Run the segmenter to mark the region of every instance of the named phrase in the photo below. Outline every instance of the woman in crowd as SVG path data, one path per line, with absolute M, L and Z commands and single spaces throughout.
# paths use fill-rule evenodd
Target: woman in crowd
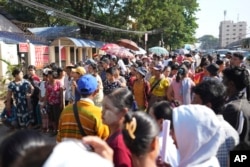
M 181 104 L 190 104 L 191 102 L 191 88 L 195 85 L 191 78 L 188 77 L 188 71 L 185 65 L 182 65 L 179 69 L 177 75 L 175 79 L 173 79 L 171 84 L 169 88 L 168 87 L 167 96 L 169 101 L 177 101 Z
M 115 71 L 116 73 L 115 69 L 116 71 L 115 67 L 111 67 L 107 69 L 106 72 L 106 82 L 105 80 L 103 84 L 104 90 L 104 95 L 108 95 L 109 94 L 114 90 L 117 88 L 118 88 L 122 87 L 120 81 L 115 79 Z
M 44 104 L 46 91 L 46 87 L 48 80 L 48 73 L 50 70 L 49 68 L 45 68 L 44 70 L 43 68 L 43 78 L 41 82 L 40 81 L 39 91 L 40 89 L 39 94 L 39 100 L 37 108 L 37 113 L 40 113 L 41 118 L 41 122 L 42 126 L 41 128 L 42 132 L 47 132 L 49 130 L 48 127 L 48 115 L 47 106 L 48 105 Z
M 63 89 L 59 80 L 57 80 L 58 75 L 57 71 L 52 71 L 52 70 L 48 72 L 48 81 L 46 87 L 45 104 L 49 105 L 48 106 L 48 110 L 49 122 L 51 125 L 51 129 L 52 135 L 56 135 L 57 134 L 57 130 L 59 118 L 62 110 L 63 108 Z
M 94 76 L 95 76 L 96 80 L 97 78 L 98 86 L 98 92 L 95 97 L 94 100 L 95 105 L 99 107 L 102 107 L 102 103 L 104 95 L 103 92 L 103 85 L 100 75 L 98 73 L 98 64 L 96 63 L 90 63 L 88 66 L 88 72 Z
M 149 106 L 150 106 L 156 102 L 159 101 L 163 100 L 167 100 L 167 91 L 169 87 L 170 83 L 168 79 L 164 76 L 163 71 L 163 67 L 160 63 L 153 68 L 154 70 L 154 76 L 150 78 L 150 87 L 151 87 L 150 91 Z
M 170 120 L 169 115 L 173 112 L 172 110 L 171 103 L 170 103 L 166 101 L 162 101 L 157 103 L 156 103 L 150 108 L 149 113 L 156 121 L 159 127 L 160 131 L 159 136 L 160 154 L 160 155 L 164 155 L 163 153 L 164 149 L 166 152 L 165 157 L 159 157 L 163 160 L 161 161 L 168 162 L 172 167 L 176 167 L 179 165 L 179 161 L 180 157 L 179 156 L 179 152 L 174 143 L 173 136 L 173 125 L 171 122 L 170 127 L 170 132 L 167 137 L 167 144 L 164 145 L 167 147 L 163 148 L 164 144 L 163 143 L 163 133 L 164 135 L 163 128 L 163 121 L 166 120 Z
M 115 72 L 114 76 L 116 80 L 117 80 L 121 83 L 121 87 L 126 87 L 127 86 L 126 79 L 122 76 L 120 74 L 121 71 L 119 70 L 121 70 L 120 67 L 115 66 L 114 69 L 115 67 Z
M 124 123 L 124 128 L 122 132 L 124 139 L 126 145 L 130 151 L 132 155 L 132 157 L 133 167 L 157 167 L 156 162 L 159 152 L 159 141 L 158 139 L 159 129 L 154 119 L 152 118 L 147 114 L 143 112 L 134 112 L 136 113 L 128 114 L 126 115 Z M 165 164 L 160 166 L 169 166 Z
M 123 140 L 123 136 L 121 131 L 123 124 L 124 117 L 131 109 L 133 105 L 133 99 L 134 101 L 133 95 L 128 89 L 124 88 L 118 88 L 104 98 L 103 105 L 103 113 L 102 117 L 103 119 L 103 123 L 104 123 L 109 126 L 110 131 L 110 135 L 108 139 L 106 140 L 109 145 L 114 151 L 114 161 L 115 167 L 132 167 L 131 156 L 130 152 L 125 145 Z
M 31 84 L 31 83 L 24 79 L 23 78 L 23 72 L 18 69 L 14 69 L 12 73 L 14 80 L 9 83 L 8 88 L 7 101 L 6 110 L 9 111 L 11 110 L 11 99 L 13 94 L 15 102 L 17 109 L 17 114 L 18 124 L 21 128 L 25 128 L 31 125 L 32 122 L 33 124 L 33 119 L 32 106 L 30 105 L 28 105 L 28 100 L 29 101 L 32 94 L 33 94 L 34 88 Z
M 199 167 L 209 166 L 218 167 L 220 166 L 217 158 L 216 157 L 217 152 L 220 146 L 225 140 L 223 130 L 221 126 L 221 123 L 213 111 L 209 108 L 205 106 L 201 105 L 183 105 L 173 109 L 172 116 L 170 112 L 169 118 L 173 125 L 173 138 L 177 147 L 179 151 L 180 155 L 179 167 L 194 167 L 201 166 Z
M 148 100 L 150 88 L 150 85 L 148 81 L 146 80 L 145 79 L 145 75 L 147 74 L 147 70 L 143 67 L 138 67 L 136 70 L 136 80 L 134 81 L 133 88 L 133 93 L 135 98 L 136 104 L 137 102 L 138 109 L 144 111 L 148 106 Z

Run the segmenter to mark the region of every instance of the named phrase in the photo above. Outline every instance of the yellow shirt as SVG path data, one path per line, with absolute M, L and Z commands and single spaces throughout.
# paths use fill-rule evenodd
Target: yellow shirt
M 161 79 L 160 83 L 158 83 L 156 87 L 153 89 L 152 94 L 156 96 L 160 96 L 161 97 L 166 96 L 166 93 L 168 88 L 170 84 L 168 79 L 164 77 L 164 78 Z M 155 76 L 154 76 L 152 77 L 151 77 L 149 81 L 150 83 L 151 88 L 152 88 L 154 84 L 159 80 L 155 79 Z

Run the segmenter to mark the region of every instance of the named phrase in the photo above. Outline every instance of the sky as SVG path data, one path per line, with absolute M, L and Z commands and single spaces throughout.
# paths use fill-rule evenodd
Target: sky
M 218 38 L 219 36 L 219 28 L 220 22 L 224 20 L 224 12 L 226 9 L 226 15 L 225 20 L 230 20 L 236 22 L 238 21 L 236 20 L 242 21 L 246 21 L 247 23 L 247 36 L 250 36 L 250 0 L 196 0 L 199 4 L 200 11 L 196 12 L 197 22 L 199 27 L 197 28 L 195 37 L 196 36 L 198 38 L 203 36 L 204 35 L 213 35 L 213 36 Z

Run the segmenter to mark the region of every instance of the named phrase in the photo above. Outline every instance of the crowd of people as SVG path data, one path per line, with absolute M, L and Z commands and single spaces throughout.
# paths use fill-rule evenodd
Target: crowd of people
M 230 151 L 241 148 L 249 149 L 250 133 L 250 110 L 250 80 L 249 71 L 244 64 L 244 56 L 239 53 L 227 53 L 226 57 L 222 59 L 216 55 L 205 55 L 194 51 L 187 54 L 172 53 L 168 55 L 136 55 L 134 59 L 122 59 L 112 55 L 104 55 L 99 58 L 92 59 L 76 64 L 68 64 L 64 68 L 58 67 L 56 63 L 52 63 L 42 69 L 42 78 L 37 76 L 35 66 L 29 65 L 25 77 L 20 69 L 14 69 L 12 73 L 14 80 L 9 83 L 7 97 L 5 102 L 6 106 L 1 115 L 3 123 L 12 129 L 19 129 L 11 136 L 5 139 L 1 145 L 0 154 L 0 162 L 2 167 L 15 166 L 81 166 L 82 163 L 94 166 L 137 167 L 158 166 L 178 166 L 182 167 L 193 166 L 218 166 L 225 167 L 229 166 L 229 159 Z M 56 137 L 57 144 L 48 144 L 39 133 L 36 133 L 30 129 L 37 129 L 41 133 L 47 133 Z M 29 138 L 18 141 L 21 136 Z M 170 122 L 167 127 L 166 119 Z

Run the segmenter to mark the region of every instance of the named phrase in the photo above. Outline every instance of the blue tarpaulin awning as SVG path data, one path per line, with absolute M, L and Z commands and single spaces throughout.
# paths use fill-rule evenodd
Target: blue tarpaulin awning
M 106 43 L 99 41 L 84 39 L 82 39 L 66 37 L 60 37 L 62 38 L 58 38 L 53 41 L 50 45 L 53 46 L 60 46 L 58 45 L 65 46 L 81 47 L 85 48 L 83 47 L 90 48 L 100 48 Z

